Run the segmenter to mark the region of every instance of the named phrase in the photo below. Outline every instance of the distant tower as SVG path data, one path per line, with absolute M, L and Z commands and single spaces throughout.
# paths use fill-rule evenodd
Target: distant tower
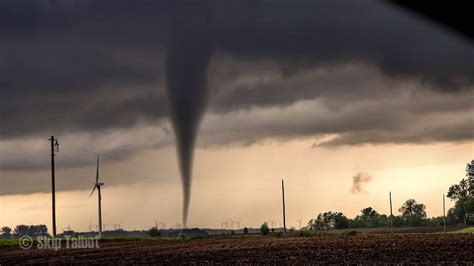
M 93 189 L 89 197 L 89 199 L 97 188 L 98 194 L 98 236 L 99 238 L 102 237 L 102 232 L 103 228 L 102 219 L 101 196 L 101 186 L 105 185 L 104 184 L 103 182 L 99 182 L 99 156 L 97 153 L 97 160 L 96 177 L 96 181 L 94 185 Z

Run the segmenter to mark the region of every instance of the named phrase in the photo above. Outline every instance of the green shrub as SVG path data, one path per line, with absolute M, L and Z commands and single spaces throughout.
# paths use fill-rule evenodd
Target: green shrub
M 159 237 L 161 236 L 161 232 L 160 231 L 157 227 L 158 226 L 153 226 L 155 227 L 150 228 L 148 232 L 149 236 L 152 237 Z
M 309 231 L 305 230 L 300 230 L 299 232 L 299 236 L 302 237 L 309 236 L 311 235 Z
M 268 226 L 267 222 L 265 222 L 261 225 L 260 230 L 261 234 L 265 236 L 266 235 L 270 232 L 270 228 Z

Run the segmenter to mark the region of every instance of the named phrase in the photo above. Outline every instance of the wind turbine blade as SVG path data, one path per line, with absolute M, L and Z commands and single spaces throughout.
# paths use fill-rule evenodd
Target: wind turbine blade
M 101 200 L 101 193 L 100 186 L 97 187 L 98 190 L 99 200 Z
M 96 186 L 94 186 L 92 191 L 91 192 L 90 196 L 88 197 L 90 198 L 94 192 L 96 188 Z
M 99 154 L 97 154 L 97 161 L 96 176 L 96 183 L 98 183 L 99 177 Z

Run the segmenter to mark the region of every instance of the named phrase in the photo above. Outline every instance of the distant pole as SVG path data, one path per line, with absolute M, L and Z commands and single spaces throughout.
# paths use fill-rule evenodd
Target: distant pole
M 97 187 L 98 191 L 98 215 L 99 213 L 98 221 L 99 225 L 98 223 L 99 230 L 98 228 L 98 235 L 100 239 L 102 236 L 103 227 L 102 220 L 101 202 L 101 193 L 100 186 Z
M 446 232 L 446 221 L 445 206 L 445 196 L 443 192 L 443 216 L 444 228 L 444 232 Z
M 393 218 L 392 205 L 392 201 L 391 192 L 389 192 L 389 196 L 390 208 L 390 219 L 391 233 L 393 233 Z
M 286 222 L 285 205 L 285 199 L 284 186 L 284 182 L 282 178 L 282 196 L 283 212 L 283 223 L 284 231 L 284 235 L 286 235 Z
M 55 148 L 59 145 L 56 138 L 56 141 L 53 135 L 49 140 L 51 141 L 51 164 L 52 184 L 52 223 L 53 237 L 56 237 L 56 218 L 55 189 L 55 163 L 54 165 Z

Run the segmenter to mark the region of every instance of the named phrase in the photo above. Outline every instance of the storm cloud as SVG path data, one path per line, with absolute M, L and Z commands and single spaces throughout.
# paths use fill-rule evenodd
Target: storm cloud
M 197 143 L 202 146 L 248 145 L 270 138 L 282 140 L 305 136 L 317 139 L 330 134 L 335 137 L 313 146 L 317 148 L 346 145 L 399 143 L 419 143 L 472 141 L 474 132 L 473 109 L 474 49 L 471 43 L 452 32 L 378 1 L 202 1 L 198 4 L 182 1 L 171 4 L 167 1 L 20 1 L 9 0 L 0 2 L 0 93 L 0 137 L 3 144 L 0 150 L 0 169 L 4 171 L 39 170 L 50 166 L 28 159 L 16 164 L 8 154 L 18 154 L 17 158 L 26 158 L 19 147 L 30 141 L 42 140 L 53 134 L 67 139 L 86 134 L 89 139 L 74 139 L 78 147 L 100 134 L 104 139 L 116 137 L 116 132 L 144 131 L 146 141 L 131 142 L 117 137 L 127 148 L 97 144 L 97 150 L 123 154 L 116 160 L 121 160 L 143 149 L 161 147 L 173 144 L 170 137 L 162 136 L 169 108 L 166 96 L 165 62 L 166 50 L 173 38 L 185 39 L 191 32 L 209 45 L 209 65 L 207 69 L 209 105 Z M 190 22 L 187 30 L 176 31 L 176 23 Z M 193 23 L 201 14 L 206 9 L 206 23 Z M 156 137 L 147 130 L 152 127 L 156 128 Z M 70 162 L 70 167 L 77 167 L 84 164 Z M 42 151 L 27 149 L 29 153 L 36 154 Z
M 364 188 L 364 184 L 365 185 L 371 181 L 373 177 L 369 174 L 364 172 L 358 172 L 357 174 L 352 177 L 353 182 L 352 183 L 351 193 L 359 193 L 366 192 Z

